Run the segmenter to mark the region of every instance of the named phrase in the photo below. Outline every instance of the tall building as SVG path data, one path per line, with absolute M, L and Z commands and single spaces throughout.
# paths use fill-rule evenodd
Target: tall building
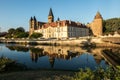
M 52 9 L 50 7 L 50 10 L 48 16 L 48 22 L 41 22 L 37 21 L 37 20 L 34 15 L 34 17 L 31 17 L 29 24 L 30 24 L 29 31 L 29 33 L 30 35 L 35 32 L 38 33 L 42 33 L 44 38 L 64 38 L 79 37 L 88 36 L 89 34 L 89 30 L 87 26 L 81 23 L 68 20 L 60 20 L 59 17 L 57 21 L 54 21 L 54 17 Z
M 99 37 L 97 36 L 101 36 L 103 33 L 103 27 L 102 22 L 103 24 L 103 19 L 100 13 L 101 12 L 97 12 L 97 13 L 94 18 L 93 22 L 92 22 L 86 25 L 92 30 L 93 35 Z

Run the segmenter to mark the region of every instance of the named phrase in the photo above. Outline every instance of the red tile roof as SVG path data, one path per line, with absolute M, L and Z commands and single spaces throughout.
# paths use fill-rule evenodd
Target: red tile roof
M 50 23 L 39 22 L 40 25 L 41 23 L 44 28 L 48 28 L 49 26 L 53 27 L 57 27 L 59 23 L 60 28 L 61 27 L 68 26 L 76 27 L 80 27 L 85 28 L 87 27 L 83 24 L 76 22 L 68 20 L 61 20 L 63 21 L 58 21 Z

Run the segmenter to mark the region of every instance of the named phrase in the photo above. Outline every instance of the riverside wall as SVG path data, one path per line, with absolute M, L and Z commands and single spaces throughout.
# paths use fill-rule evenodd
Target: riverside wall
M 90 46 L 92 46 L 93 43 L 95 47 L 120 47 L 120 45 L 107 42 L 105 42 L 101 39 L 103 38 L 81 38 L 79 39 L 74 39 L 60 40 L 50 39 L 52 40 L 42 40 L 36 39 L 38 40 L 34 39 L 29 40 L 31 39 L 9 39 L 1 40 L 0 42 L 9 43 L 13 43 L 26 44 L 26 45 L 28 44 L 32 44 L 47 45 L 56 45 L 57 47 L 57 45 L 72 46 L 86 46 L 86 44 Z

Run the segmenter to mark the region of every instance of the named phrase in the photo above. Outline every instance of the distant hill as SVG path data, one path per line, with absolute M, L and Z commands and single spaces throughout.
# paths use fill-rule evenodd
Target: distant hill
M 103 30 L 104 34 L 111 33 L 115 32 L 116 30 L 120 35 L 120 18 L 113 18 L 105 20 L 103 22 Z

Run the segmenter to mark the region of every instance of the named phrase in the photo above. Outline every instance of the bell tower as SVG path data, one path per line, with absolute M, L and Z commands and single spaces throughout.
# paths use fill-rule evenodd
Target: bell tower
M 52 10 L 52 9 L 51 7 L 49 12 L 48 19 L 48 23 L 54 22 L 54 16 Z
M 31 17 L 29 21 L 29 35 L 33 34 L 34 30 L 37 29 L 37 21 L 35 17 L 36 16 L 32 17 Z

